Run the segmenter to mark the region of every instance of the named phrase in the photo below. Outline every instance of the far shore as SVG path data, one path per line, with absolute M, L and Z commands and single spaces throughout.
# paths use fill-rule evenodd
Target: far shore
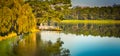
M 91 24 L 120 24 L 120 20 L 62 20 L 61 23 L 65 23 L 74 24 L 82 23 L 86 24 L 90 23 Z

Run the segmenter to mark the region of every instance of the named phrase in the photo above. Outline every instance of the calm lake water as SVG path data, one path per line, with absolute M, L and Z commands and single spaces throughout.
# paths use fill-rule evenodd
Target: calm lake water
M 120 25 L 116 25 L 114 24 L 110 25 L 96 24 L 61 24 L 60 27 L 64 30 L 62 31 L 42 31 L 34 33 L 32 33 L 21 35 L 17 37 L 5 40 L 0 42 L 0 56 L 120 56 Z

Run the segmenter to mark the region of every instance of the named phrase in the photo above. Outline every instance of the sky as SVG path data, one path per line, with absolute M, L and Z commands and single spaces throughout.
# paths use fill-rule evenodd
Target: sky
M 120 0 L 72 0 L 72 6 L 80 6 L 85 7 L 83 6 L 88 6 L 92 7 L 97 6 L 101 7 L 102 6 L 110 6 L 114 4 L 120 4 Z

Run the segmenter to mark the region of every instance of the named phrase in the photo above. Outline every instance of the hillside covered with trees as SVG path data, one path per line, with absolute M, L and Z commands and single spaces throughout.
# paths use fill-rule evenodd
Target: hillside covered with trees
M 67 15 L 66 15 L 65 19 L 72 20 L 76 19 L 77 20 L 120 20 L 120 5 L 118 4 L 114 4 L 113 6 L 109 6 L 99 7 L 83 7 L 77 6 L 72 8 L 70 13 Z

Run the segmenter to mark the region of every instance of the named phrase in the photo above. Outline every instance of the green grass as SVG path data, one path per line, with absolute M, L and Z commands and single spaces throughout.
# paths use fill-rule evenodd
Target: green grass
M 18 33 L 12 32 L 7 35 L 5 36 L 0 36 L 0 41 L 5 40 L 9 38 L 11 38 L 18 35 L 16 34 Z
M 61 23 L 65 23 L 74 24 L 82 23 L 86 24 L 90 23 L 88 24 L 120 24 L 120 20 L 62 20 Z

